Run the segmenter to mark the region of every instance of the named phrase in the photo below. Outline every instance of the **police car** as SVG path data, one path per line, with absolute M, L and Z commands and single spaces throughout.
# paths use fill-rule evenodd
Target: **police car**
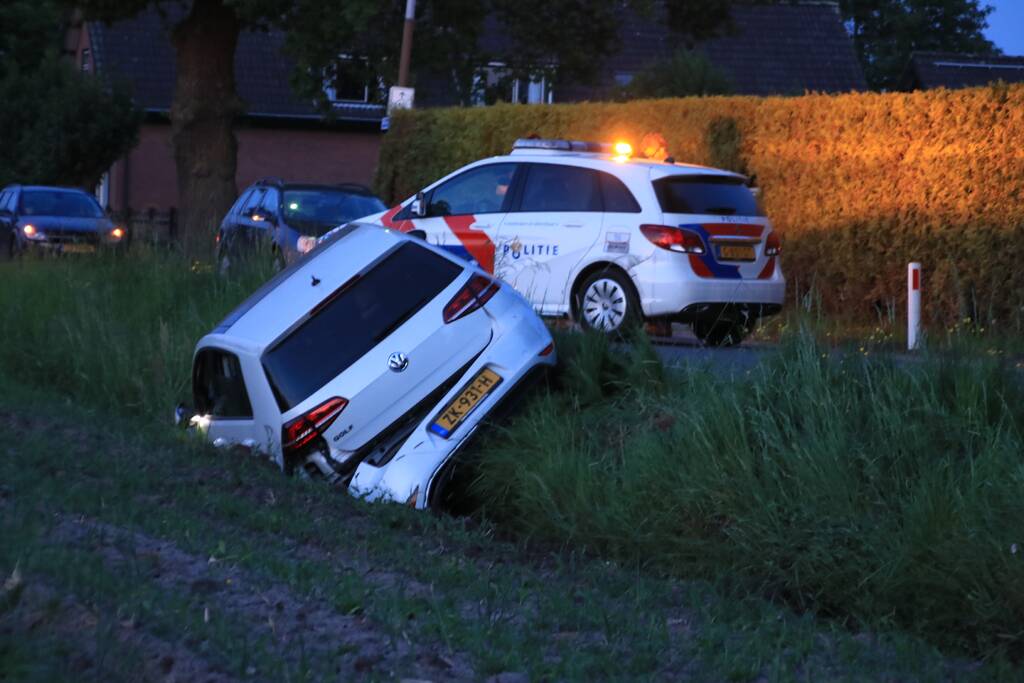
M 634 158 L 628 145 L 549 139 L 519 139 L 508 155 L 480 160 L 457 170 L 387 211 L 361 219 L 401 231 L 421 230 L 431 243 L 471 261 L 515 287 L 543 316 L 570 316 L 584 327 L 612 333 L 642 321 L 691 323 L 695 334 L 707 345 L 738 344 L 757 318 L 780 311 L 786 285 L 779 263 L 781 243 L 742 174 L 665 159 Z

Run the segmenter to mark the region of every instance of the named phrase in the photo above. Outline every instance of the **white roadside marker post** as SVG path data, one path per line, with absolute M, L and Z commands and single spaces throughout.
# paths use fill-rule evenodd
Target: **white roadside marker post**
M 918 349 L 921 329 L 921 264 L 917 262 L 908 263 L 908 276 L 907 280 L 908 294 L 907 313 L 908 317 L 907 340 L 907 348 L 912 351 Z

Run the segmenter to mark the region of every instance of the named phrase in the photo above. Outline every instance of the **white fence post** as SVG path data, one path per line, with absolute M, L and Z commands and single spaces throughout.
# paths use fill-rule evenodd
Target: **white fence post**
M 907 280 L 908 296 L 907 314 L 908 318 L 907 339 L 907 350 L 914 350 L 918 348 L 921 329 L 921 264 L 917 262 L 908 263 L 908 276 Z

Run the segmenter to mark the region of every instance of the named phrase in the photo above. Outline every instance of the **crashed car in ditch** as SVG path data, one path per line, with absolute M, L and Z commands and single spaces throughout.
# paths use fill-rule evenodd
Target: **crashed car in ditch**
M 364 224 L 350 224 L 327 235 L 313 251 L 265 284 L 196 344 L 192 375 L 195 412 L 190 423 L 216 445 L 239 445 L 271 455 L 285 471 L 325 479 L 362 497 L 397 501 L 420 509 L 436 505 L 456 454 L 483 421 L 556 361 L 552 337 L 522 295 L 477 267 L 411 235 Z

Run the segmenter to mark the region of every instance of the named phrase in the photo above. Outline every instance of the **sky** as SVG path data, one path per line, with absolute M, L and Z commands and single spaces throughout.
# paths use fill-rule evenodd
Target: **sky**
M 1007 55 L 1024 56 L 1024 0 L 983 0 L 996 10 L 988 17 L 989 27 L 985 32 L 986 37 L 993 42 Z

